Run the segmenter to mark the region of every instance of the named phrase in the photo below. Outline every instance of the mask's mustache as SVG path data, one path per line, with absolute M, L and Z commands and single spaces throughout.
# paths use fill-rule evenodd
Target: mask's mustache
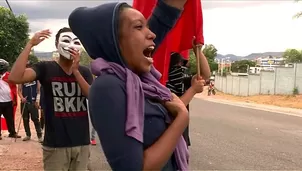
M 63 47 L 63 50 L 68 51 L 70 53 L 73 51 L 71 50 L 75 51 L 80 52 L 80 50 L 76 48 L 72 47 Z

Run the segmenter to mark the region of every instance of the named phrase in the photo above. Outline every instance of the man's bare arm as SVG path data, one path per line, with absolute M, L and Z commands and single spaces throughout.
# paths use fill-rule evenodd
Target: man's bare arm
M 9 77 L 9 81 L 10 81 L 16 84 L 20 84 L 33 81 L 36 77 L 36 73 L 33 69 L 29 68 L 26 68 L 26 63 L 27 65 L 29 55 L 33 46 L 29 43 L 27 43 L 27 44 L 15 62 L 10 73 Z
M 73 72 L 73 73 L 81 89 L 84 96 L 87 97 L 88 97 L 89 91 L 90 86 L 84 78 L 79 71 L 77 71 Z
M 15 62 L 12 68 L 11 72 L 9 76 L 9 81 L 10 81 L 16 84 L 20 84 L 28 82 L 30 82 L 36 79 L 37 75 L 35 71 L 34 70 L 30 68 L 26 68 L 26 65 L 28 61 L 29 55 L 31 51 L 32 47 L 37 45 L 50 36 L 50 34 L 51 34 L 49 30 L 43 30 L 34 34 L 34 35 L 29 42 L 28 42 L 23 50 Z

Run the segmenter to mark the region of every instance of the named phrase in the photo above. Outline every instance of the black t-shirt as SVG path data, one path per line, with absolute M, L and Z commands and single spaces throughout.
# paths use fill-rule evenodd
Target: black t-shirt
M 40 103 L 39 101 L 41 109 L 44 109 L 44 95 L 43 86 L 40 86 Z
M 36 64 L 33 67 L 36 73 L 37 77 L 43 87 L 44 95 L 44 104 L 45 126 L 45 133 L 43 145 L 51 147 L 72 147 L 84 145 L 88 145 L 90 143 L 89 130 L 89 125 L 87 103 L 86 97 L 82 93 L 81 89 L 76 80 L 73 74 L 69 75 L 64 72 L 57 62 L 53 61 L 44 61 Z M 81 74 L 90 85 L 93 80 L 92 75 L 88 68 L 81 66 L 80 65 L 79 70 Z

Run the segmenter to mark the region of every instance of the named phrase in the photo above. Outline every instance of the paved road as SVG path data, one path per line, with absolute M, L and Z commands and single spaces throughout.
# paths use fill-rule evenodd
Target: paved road
M 190 149 L 191 158 L 190 159 L 190 166 L 191 170 L 298 170 L 302 169 L 302 118 L 298 117 L 239 107 L 211 102 L 200 99 L 194 99 L 191 104 L 191 112 L 190 133 L 192 141 L 192 145 Z M 99 152 L 100 146 L 92 147 L 92 167 L 96 170 L 102 170 L 109 169 L 106 163 L 103 155 Z

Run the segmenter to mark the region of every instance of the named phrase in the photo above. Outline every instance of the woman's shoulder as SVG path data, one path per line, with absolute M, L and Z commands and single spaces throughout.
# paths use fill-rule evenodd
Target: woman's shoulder
M 113 74 L 103 74 L 105 75 L 98 76 L 95 80 L 93 84 L 94 85 L 101 88 L 101 87 L 104 88 L 111 88 L 109 89 L 116 88 L 121 87 L 121 88 L 125 87 L 125 83 L 115 75 Z
M 104 96 L 116 96 L 116 95 L 120 96 L 124 96 L 124 95 L 126 92 L 126 86 L 125 82 L 124 82 L 116 76 L 112 74 L 103 74 L 105 75 L 98 76 L 94 81 L 90 88 L 90 93 L 91 95 L 96 94 L 101 94 Z

